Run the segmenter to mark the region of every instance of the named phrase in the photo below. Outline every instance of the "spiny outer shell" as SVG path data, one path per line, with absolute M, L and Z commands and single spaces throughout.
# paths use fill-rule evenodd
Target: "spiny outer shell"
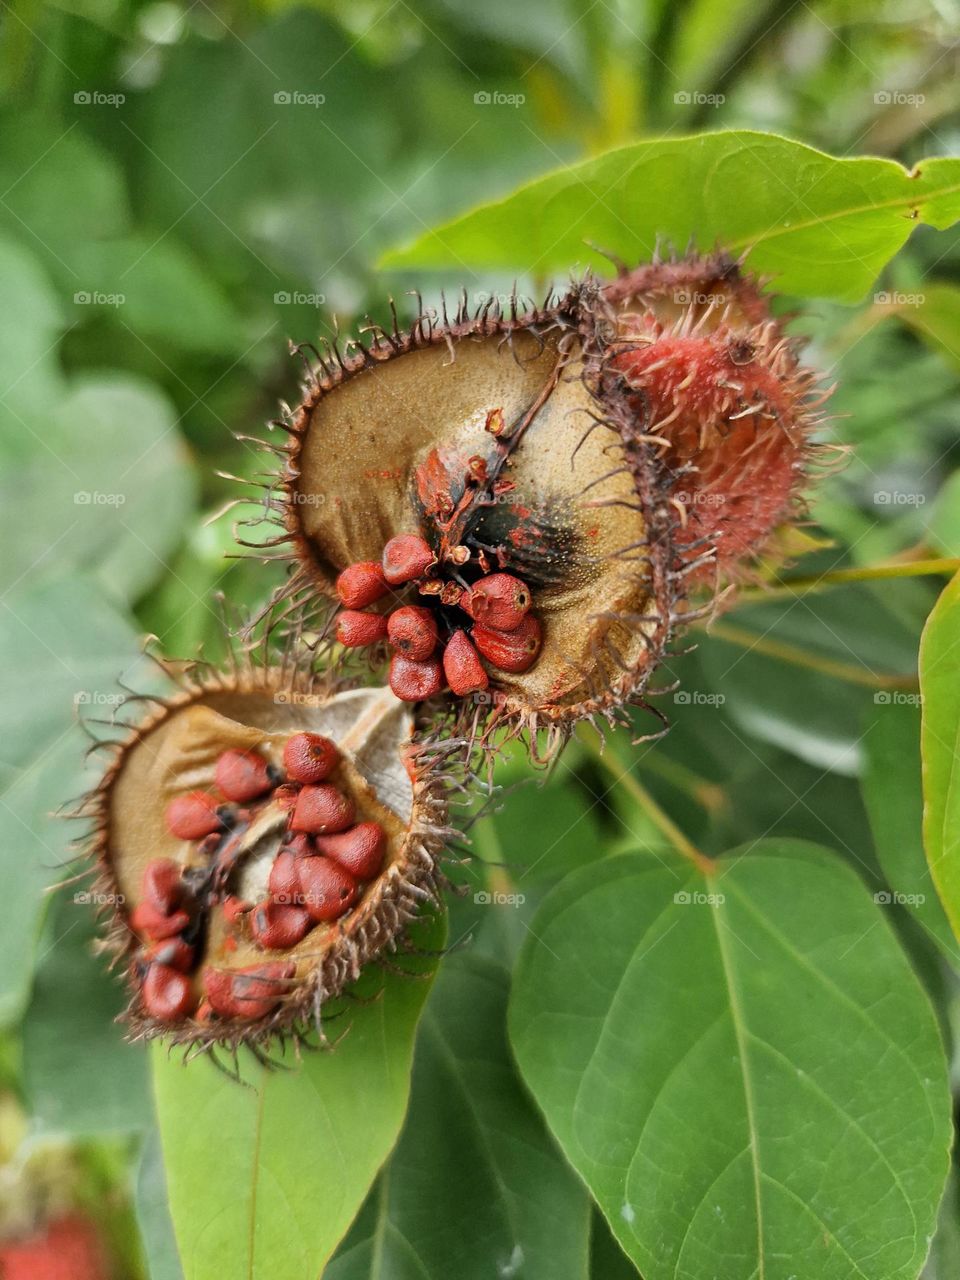
M 428 745 L 411 748 L 415 726 L 409 709 L 384 688 L 331 689 L 328 682 L 298 670 L 248 667 L 228 674 L 206 670 L 187 675 L 179 692 L 154 708 L 116 749 L 116 756 L 84 811 L 95 820 L 91 848 L 97 860 L 100 894 L 121 904 L 111 916 L 107 946 L 118 962 L 129 966 L 141 945 L 126 922 L 140 900 L 144 867 L 154 857 L 171 857 L 186 866 L 196 859 L 195 844 L 169 835 L 162 818 L 171 796 L 185 790 L 212 788 L 216 758 L 225 748 L 257 749 L 279 767 L 285 740 L 300 729 L 320 733 L 336 741 L 343 757 L 331 780 L 348 789 L 357 802 L 358 821 L 379 821 L 388 834 L 386 866 L 352 911 L 335 923 L 317 926 L 290 951 L 267 951 L 242 938 L 234 951 L 224 949 L 226 931 L 221 909 L 211 913 L 208 940 L 195 976 L 198 992 L 203 964 L 231 969 L 278 960 L 294 960 L 298 970 L 280 1007 L 260 1022 L 162 1024 L 143 1014 L 137 982 L 126 1015 L 134 1039 L 161 1036 L 202 1047 L 300 1035 L 325 1001 L 336 995 L 381 953 L 394 949 L 404 928 L 426 900 L 438 900 L 444 879 L 437 863 L 452 832 L 446 825 L 446 779 Z M 252 856 L 240 879 L 240 894 L 254 901 L 263 896 L 280 831 Z M 410 779 L 402 752 L 416 750 L 415 781 Z

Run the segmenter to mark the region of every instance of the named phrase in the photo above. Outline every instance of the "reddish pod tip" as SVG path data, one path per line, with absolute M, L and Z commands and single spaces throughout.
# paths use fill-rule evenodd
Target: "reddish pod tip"
M 194 791 L 176 797 L 170 801 L 165 810 L 165 822 L 170 833 L 179 840 L 199 840 L 219 830 L 222 826 L 218 811 L 218 800 L 210 794 L 200 791 Z
M 511 674 L 520 674 L 528 670 L 538 659 L 542 643 L 542 628 L 538 619 L 532 613 L 524 619 L 518 627 L 511 631 L 504 631 L 477 624 L 472 629 L 472 641 L 483 657 L 498 669 Z
M 525 582 L 508 573 L 494 573 L 478 580 L 461 599 L 461 606 L 475 621 L 498 630 L 511 631 L 519 626 L 531 607 L 532 599 L 530 590 Z
M 157 858 L 150 861 L 144 871 L 142 883 L 143 898 L 164 915 L 168 915 L 180 905 L 183 898 L 182 868 L 178 862 L 169 858 Z
M 145 950 L 145 958 L 148 963 L 166 966 L 184 973 L 190 972 L 194 965 L 195 957 L 195 949 L 181 937 L 173 937 L 153 943 Z
M 336 581 L 336 591 L 341 602 L 347 609 L 362 609 L 380 599 L 389 590 L 381 565 L 375 562 L 358 562 L 349 566 L 341 572 Z
M 169 914 L 160 910 L 149 901 L 145 900 L 137 905 L 130 916 L 130 925 L 135 933 L 152 941 L 157 941 L 176 936 L 186 929 L 190 922 L 190 918 L 186 911 L 177 910 Z
M 438 629 L 434 611 L 421 606 L 403 606 L 390 614 L 387 623 L 387 637 L 393 648 L 407 658 L 417 661 L 425 660 L 433 654 L 438 640 Z
M 391 660 L 389 676 L 389 684 L 395 695 L 402 700 L 413 702 L 433 697 L 441 691 L 444 685 L 443 669 L 441 663 L 434 659 L 423 661 L 414 661 L 398 653 Z
M 294 808 L 290 825 L 293 831 L 316 835 L 343 831 L 353 823 L 355 815 L 355 807 L 352 799 L 330 784 L 303 786 Z
M 338 863 L 327 857 L 318 856 L 301 862 L 300 880 L 303 903 L 312 918 L 319 922 L 335 920 L 344 914 L 354 905 L 358 892 L 357 882 L 349 872 Z
M 288 739 L 283 749 L 283 764 L 288 777 L 292 781 L 307 784 L 321 783 L 335 768 L 339 760 L 339 751 L 330 738 L 314 733 L 300 732 Z
M 141 988 L 143 1004 L 148 1014 L 159 1021 L 166 1022 L 178 1021 L 187 1015 L 196 1003 L 190 980 L 182 973 L 164 964 L 155 963 L 148 966 Z
M 387 637 L 387 619 L 384 615 L 353 610 L 342 610 L 338 615 L 336 621 L 336 637 L 338 642 L 345 647 L 362 647 L 372 645 Z
M 489 684 L 489 678 L 481 662 L 478 652 L 463 630 L 456 630 L 451 636 L 443 652 L 443 670 L 450 688 L 458 696 L 463 696 L 486 689 Z
M 320 853 L 332 859 L 360 881 L 369 881 L 379 874 L 383 865 L 387 841 L 386 833 L 381 825 L 375 822 L 364 822 L 356 825 L 347 831 L 336 835 L 316 837 L 316 847 Z
M 245 803 L 261 796 L 273 788 L 275 779 L 266 760 L 254 750 L 242 751 L 231 749 L 222 753 L 218 758 L 215 771 L 215 782 L 222 795 L 230 802 Z
M 310 929 L 313 923 L 307 910 L 301 906 L 267 900 L 258 904 L 250 915 L 250 931 L 253 938 L 260 946 L 273 950 L 287 950 L 300 942 Z
M 265 1017 L 274 1010 L 286 994 L 289 982 L 295 975 L 296 967 L 293 963 L 278 961 L 236 970 L 216 969 L 208 966 L 203 972 L 203 988 L 211 1009 L 222 1017 L 246 1021 Z
M 383 574 L 389 584 L 399 585 L 423 576 L 429 567 L 435 563 L 435 556 L 429 544 L 419 535 L 411 534 L 402 534 L 392 538 L 386 543 L 383 553 Z

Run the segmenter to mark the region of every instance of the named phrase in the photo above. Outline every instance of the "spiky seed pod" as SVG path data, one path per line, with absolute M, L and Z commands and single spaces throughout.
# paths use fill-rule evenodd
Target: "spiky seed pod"
M 758 284 L 723 253 L 640 266 L 604 286 L 588 277 L 539 309 L 483 307 L 475 315 L 422 313 L 408 333 L 368 326 L 368 346 L 353 344 L 345 357 L 334 347 L 311 364 L 303 402 L 282 424 L 289 432 L 280 492 L 268 495 L 298 566 L 285 592 L 297 605 L 317 605 L 350 565 L 381 563 L 398 605 L 417 604 L 437 613 L 440 655 L 471 612 L 491 647 L 530 616 L 523 653 L 510 651 L 499 668 L 478 643 L 492 689 L 482 712 L 471 699 L 461 718 L 491 742 L 494 729 L 548 731 L 545 753 L 560 744 L 578 718 L 617 720 L 626 704 L 644 704 L 645 690 L 671 635 L 705 604 L 690 593 L 743 573 L 743 559 L 760 553 L 776 524 L 792 516 L 807 467 L 818 402 L 813 373 L 800 367 L 796 343 L 786 338 Z M 437 672 L 406 668 L 398 654 L 391 665 L 391 684 L 400 697 L 423 698 L 439 693 Z M 504 612 L 483 614 L 485 579 L 517 584 Z
M 446 793 L 453 780 L 443 767 L 454 752 L 432 737 L 415 738 L 413 714 L 386 688 L 343 688 L 301 666 L 258 667 L 247 658 L 227 674 L 198 667 L 179 672 L 180 690 L 167 700 L 147 701 L 147 713 L 114 748 L 114 758 L 80 812 L 95 822 L 90 841 L 103 901 L 114 903 L 106 945 L 126 974 L 132 996 L 125 1016 L 135 1039 L 162 1035 L 203 1048 L 304 1035 L 322 1006 L 382 953 L 402 945 L 403 931 L 424 901 L 437 899 L 444 880 L 438 866 L 444 844 L 454 834 L 446 825 Z M 251 752 L 267 764 L 274 789 L 244 804 L 220 801 L 215 833 L 206 821 L 184 832 L 172 802 L 182 795 L 215 795 L 217 774 Z M 308 833 L 295 831 L 298 810 L 309 831 L 335 832 L 328 857 Z M 324 781 L 306 782 L 286 777 L 285 759 L 306 777 L 324 773 Z M 278 791 L 296 792 L 294 805 L 277 802 Z

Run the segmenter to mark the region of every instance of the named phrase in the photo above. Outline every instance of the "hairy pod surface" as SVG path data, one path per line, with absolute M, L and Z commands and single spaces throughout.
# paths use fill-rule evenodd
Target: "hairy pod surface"
M 403 930 L 425 901 L 438 899 L 444 880 L 438 862 L 451 832 L 446 825 L 448 776 L 441 770 L 447 751 L 416 736 L 412 711 L 386 688 L 344 688 L 296 667 L 258 667 L 246 660 L 226 674 L 193 667 L 171 699 L 150 703 L 148 712 L 115 747 L 114 759 L 80 812 L 94 821 L 91 844 L 104 901 L 111 903 L 107 947 L 126 976 L 131 994 L 125 1017 L 135 1038 L 163 1035 L 202 1047 L 303 1035 L 325 1002 L 358 977 L 362 967 L 402 944 Z
M 547 751 L 561 743 L 579 718 L 617 720 L 627 704 L 644 705 L 649 681 L 673 633 L 706 605 L 718 586 L 746 575 L 778 525 L 795 516 L 812 451 L 810 441 L 823 397 L 757 283 L 726 255 L 718 253 L 625 269 L 607 286 L 587 278 L 539 308 L 483 306 L 476 314 L 424 311 L 408 332 L 366 326 L 367 343 L 315 353 L 301 405 L 280 423 L 290 433 L 278 490 L 271 490 L 267 503 L 280 521 L 296 567 L 284 594 L 308 608 L 325 599 L 352 607 L 361 598 L 389 617 L 411 607 L 434 611 L 438 641 L 430 656 L 411 667 L 401 646 L 393 653 L 390 681 L 401 699 L 462 699 L 462 719 L 487 741 L 496 729 L 547 733 Z M 384 650 L 374 646 L 370 659 L 380 665 Z M 471 665 L 476 654 L 489 689 Z

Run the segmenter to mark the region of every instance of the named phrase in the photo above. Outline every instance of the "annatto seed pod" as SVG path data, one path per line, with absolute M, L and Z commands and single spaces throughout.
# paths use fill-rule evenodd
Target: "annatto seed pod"
M 282 525 L 296 567 L 284 594 L 311 608 L 324 599 L 354 607 L 356 599 L 341 584 L 375 576 L 370 566 L 382 565 L 392 607 L 427 607 L 437 616 L 438 648 L 415 669 L 400 652 L 392 660 L 390 685 L 405 700 L 434 696 L 446 647 L 465 631 L 483 661 L 491 690 L 479 701 L 474 681 L 464 682 L 464 716 L 477 726 L 484 706 L 484 741 L 498 725 L 512 732 L 548 730 L 544 751 L 562 742 L 574 722 L 585 717 L 616 720 L 627 703 L 642 704 L 650 677 L 674 631 L 704 608 L 718 585 L 745 575 L 778 525 L 794 516 L 812 452 L 810 438 L 823 397 L 758 285 L 728 256 L 720 253 L 623 269 L 610 285 L 586 278 L 539 309 L 485 303 L 475 314 L 423 311 L 408 332 L 366 325 L 365 343 L 314 352 L 302 403 L 279 424 L 289 432 L 280 486 L 268 488 L 267 505 Z M 525 628 L 518 648 L 505 638 Z
M 437 899 L 444 880 L 437 863 L 448 837 L 445 794 L 450 781 L 441 766 L 452 750 L 415 731 L 412 711 L 386 688 L 344 688 L 299 666 L 257 667 L 247 656 L 228 674 L 195 667 L 179 674 L 180 690 L 165 701 L 147 702 L 148 714 L 114 747 L 115 757 L 81 811 L 95 821 L 91 841 L 102 901 L 112 903 L 107 945 L 126 973 L 132 994 L 126 1016 L 134 1038 L 163 1035 L 204 1048 L 306 1033 L 325 1000 L 340 993 L 367 963 L 402 944 L 402 932 L 424 902 Z M 269 775 L 269 788 L 241 804 L 222 796 L 256 762 Z M 213 809 L 196 797 L 214 797 Z

